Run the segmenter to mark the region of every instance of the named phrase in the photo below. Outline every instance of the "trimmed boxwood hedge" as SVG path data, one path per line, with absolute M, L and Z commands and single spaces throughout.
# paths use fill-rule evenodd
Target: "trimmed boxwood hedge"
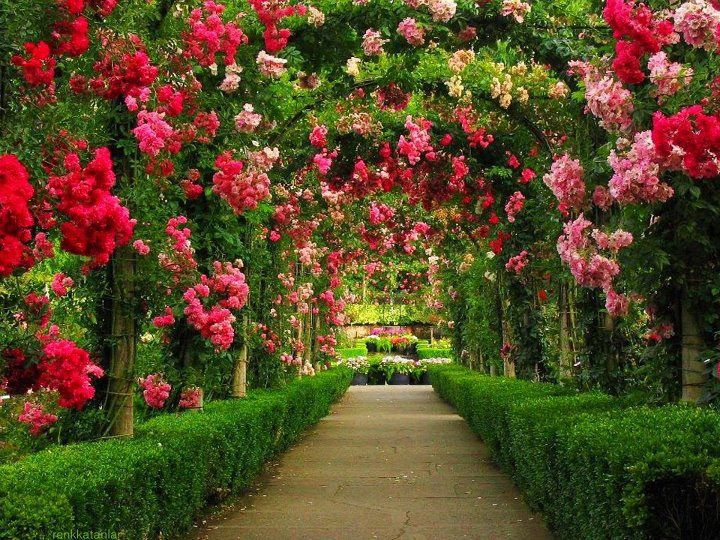
M 88 532 L 114 532 L 120 537 L 135 539 L 175 536 L 190 527 L 199 510 L 222 495 L 245 488 L 269 458 L 290 446 L 302 431 L 328 413 L 330 405 L 344 393 L 353 375 L 346 368 L 335 368 L 312 377 L 301 378 L 280 390 L 250 392 L 246 399 L 209 402 L 203 412 L 189 412 L 159 416 L 138 427 L 135 438 L 57 447 L 30 456 L 21 462 L 0 467 L 0 539 L 9 540 L 50 537 L 54 533 L 64 533 L 76 530 Z
M 673 405 L 651 408 L 600 393 L 578 394 L 559 386 L 478 374 L 459 365 L 430 367 L 432 385 L 441 397 L 453 405 L 488 446 L 494 457 L 504 469 L 511 473 L 531 506 L 543 512 L 550 527 L 559 538 L 576 539 L 615 538 L 619 539 L 664 538 L 716 539 L 720 527 L 720 415 L 713 411 L 686 405 Z
M 425 347 L 417 347 L 417 354 L 419 359 L 436 358 L 453 358 L 453 350 L 448 348 L 432 348 L 427 346 Z
M 361 356 L 367 356 L 368 352 L 367 348 L 364 346 L 361 347 L 343 348 L 336 349 L 336 352 L 339 354 L 341 358 L 345 359 L 350 358 Z

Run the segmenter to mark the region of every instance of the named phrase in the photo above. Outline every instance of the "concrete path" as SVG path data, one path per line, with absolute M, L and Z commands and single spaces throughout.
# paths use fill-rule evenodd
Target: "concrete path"
M 454 411 L 439 399 L 429 386 L 368 386 L 351 388 L 340 403 L 266 474 L 251 491 L 204 525 L 193 538 L 214 540 L 339 539 L 371 539 L 436 540 L 462 538 L 489 539 L 505 538 L 541 540 L 551 538 L 540 517 L 526 508 L 510 478 L 493 465 L 486 449 Z

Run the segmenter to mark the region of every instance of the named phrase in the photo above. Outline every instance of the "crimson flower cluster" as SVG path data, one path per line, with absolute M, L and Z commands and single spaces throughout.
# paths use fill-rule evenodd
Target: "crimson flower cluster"
M 115 249 L 128 243 L 132 237 L 135 221 L 130 218 L 128 209 L 122 205 L 119 199 L 110 192 L 116 181 L 108 148 L 99 148 L 94 153 L 93 159 L 83 168 L 79 155 L 71 152 L 65 156 L 64 167 L 68 172 L 63 175 L 50 176 L 46 189 L 56 202 L 56 208 L 64 220 L 60 225 L 63 249 L 74 254 L 91 257 L 86 269 L 92 268 L 106 264 Z

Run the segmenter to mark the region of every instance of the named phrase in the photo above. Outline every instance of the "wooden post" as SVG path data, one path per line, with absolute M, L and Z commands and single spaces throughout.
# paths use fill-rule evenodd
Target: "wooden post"
M 234 398 L 244 398 L 247 394 L 247 374 L 248 352 L 247 338 L 248 316 L 246 312 L 243 315 L 242 330 L 243 328 L 243 339 L 240 351 L 235 361 L 233 373 L 231 396 Z
M 707 379 L 705 373 L 705 367 L 700 358 L 705 346 L 695 314 L 691 310 L 687 296 L 683 295 L 681 306 L 682 348 L 682 400 L 688 402 L 697 402 L 703 394 Z
M 125 246 L 118 249 L 112 259 L 110 268 L 112 292 L 111 302 L 110 341 L 109 347 L 110 365 L 108 372 L 108 402 L 109 434 L 113 436 L 133 436 L 133 397 L 137 331 L 133 308 L 135 293 L 134 277 L 135 269 L 135 257 L 133 248 Z

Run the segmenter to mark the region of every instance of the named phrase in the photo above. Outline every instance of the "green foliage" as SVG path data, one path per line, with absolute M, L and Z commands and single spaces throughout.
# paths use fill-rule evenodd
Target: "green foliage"
M 290 446 L 304 428 L 316 422 L 329 411 L 329 406 L 343 394 L 351 379 L 350 370 L 337 368 L 312 377 L 303 378 L 278 391 L 252 391 L 246 399 L 211 402 L 203 411 L 161 416 L 147 422 L 138 429 L 134 439 L 79 444 L 53 448 L 29 457 L 19 463 L 0 467 L 0 539 L 40 538 L 52 533 L 69 532 L 75 529 L 86 531 L 113 531 L 127 538 L 149 538 L 175 536 L 190 527 L 197 511 L 219 493 L 244 489 L 269 458 Z
M 360 356 L 367 356 L 368 352 L 367 348 L 363 347 L 358 347 L 344 348 L 336 349 L 336 351 L 340 356 L 341 358 L 345 359 Z
M 452 358 L 454 355 L 452 348 L 419 347 L 418 346 L 417 353 L 419 359 L 438 358 Z
M 456 407 L 476 434 L 482 437 L 499 463 L 514 476 L 530 504 L 543 512 L 550 526 L 559 538 L 712 538 L 720 525 L 717 509 L 720 504 L 718 467 L 720 452 L 716 441 L 720 433 L 720 416 L 716 412 L 688 406 L 672 405 L 655 408 L 637 406 L 632 400 L 615 398 L 601 393 L 572 394 L 569 390 L 555 385 L 479 375 L 459 366 L 434 366 L 429 369 L 433 386 L 444 399 Z

